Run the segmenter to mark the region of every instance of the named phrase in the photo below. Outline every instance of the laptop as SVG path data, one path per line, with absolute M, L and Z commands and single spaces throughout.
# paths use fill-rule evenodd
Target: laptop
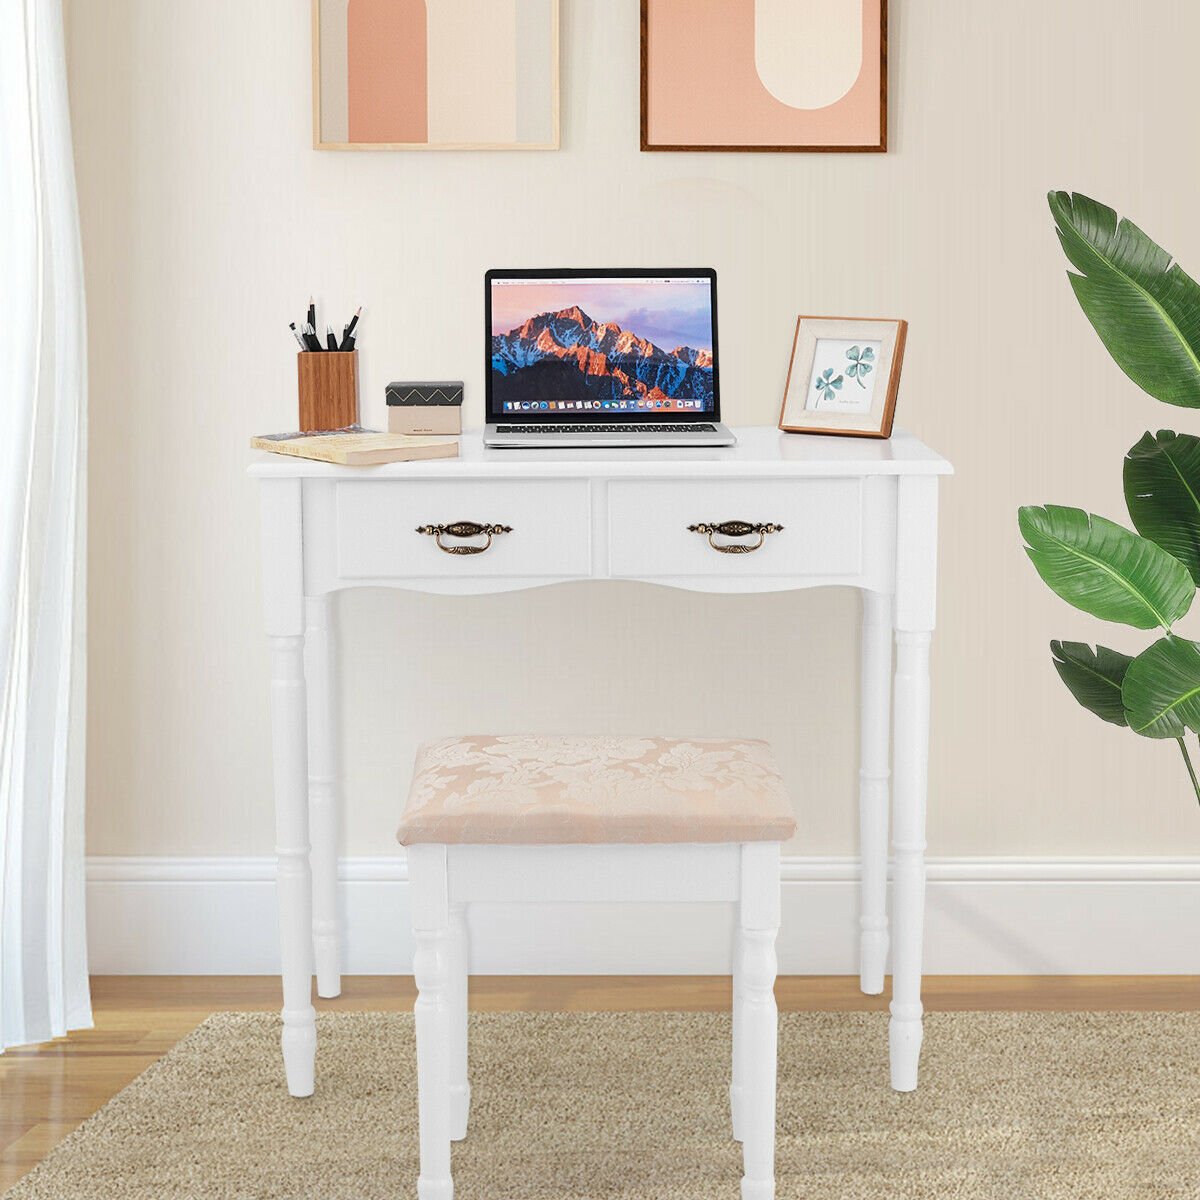
M 715 270 L 693 269 L 636 269 L 490 270 L 485 274 L 486 366 L 486 446 L 507 448 L 732 446 L 737 439 L 720 420 Z

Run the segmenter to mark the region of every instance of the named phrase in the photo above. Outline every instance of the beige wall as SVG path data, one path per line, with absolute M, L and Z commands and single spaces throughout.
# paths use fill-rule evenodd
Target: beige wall
M 1197 854 L 1200 824 L 1173 746 L 1139 740 L 1079 713 L 1048 665 L 1048 638 L 1105 636 L 1123 648 L 1145 644 L 1142 634 L 1103 628 L 1048 596 L 1022 558 L 1013 513 L 1019 502 L 1067 501 L 1121 517 L 1120 458 L 1145 427 L 1197 428 L 1198 418 L 1143 398 L 1111 364 L 1072 300 L 1042 196 L 1051 187 L 1074 187 L 1115 203 L 1200 272 L 1193 46 L 1200 40 L 1200 6 L 1118 0 L 903 2 L 893 4 L 891 153 L 885 156 L 638 154 L 636 0 L 563 0 L 564 147 L 560 153 L 336 154 L 311 151 L 309 29 L 306 0 L 74 1 L 69 12 L 72 99 L 89 294 L 91 349 L 90 853 L 103 854 L 262 854 L 272 846 L 265 651 L 259 632 L 255 487 L 244 477 L 248 435 L 293 425 L 295 365 L 287 327 L 314 289 L 331 314 L 365 303 L 361 369 L 366 420 L 381 423 L 388 379 L 465 377 L 473 423 L 481 417 L 481 275 L 489 265 L 712 264 L 719 270 L 726 415 L 735 423 L 774 423 L 796 312 L 906 316 L 912 324 L 898 419 L 952 458 L 959 474 L 945 485 L 940 631 L 936 639 L 929 840 L 933 854 Z M 611 584 L 459 600 L 373 592 L 344 598 L 348 853 L 387 853 L 415 741 L 454 730 L 530 728 L 762 734 L 777 742 L 802 820 L 797 852 L 846 853 L 854 846 L 857 602 L 846 592 L 746 598 L 704 597 Z

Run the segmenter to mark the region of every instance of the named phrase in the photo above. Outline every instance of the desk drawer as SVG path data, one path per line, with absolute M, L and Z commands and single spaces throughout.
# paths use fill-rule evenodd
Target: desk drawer
M 731 481 L 718 483 L 614 481 L 610 486 L 610 570 L 613 576 L 638 578 L 705 575 L 790 576 L 851 576 L 862 571 L 862 485 L 859 479 L 833 478 L 825 479 Z M 777 531 L 734 536 L 725 532 L 691 532 L 690 525 L 716 525 L 727 522 L 783 526 Z M 715 547 L 736 544 L 757 548 L 743 552 L 723 552 Z
M 371 579 L 459 576 L 568 577 L 589 575 L 591 568 L 589 486 L 586 481 L 554 480 L 506 481 L 365 481 L 338 482 L 335 500 L 338 572 L 342 578 Z M 439 536 L 418 532 L 418 527 L 449 526 L 466 522 L 507 528 L 492 535 L 467 535 L 462 529 L 447 529 Z M 475 553 L 469 548 L 487 546 Z

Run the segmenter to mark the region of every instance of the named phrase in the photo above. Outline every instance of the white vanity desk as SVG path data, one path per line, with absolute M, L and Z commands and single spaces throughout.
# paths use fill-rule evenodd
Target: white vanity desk
M 868 993 L 882 992 L 889 943 L 887 909 L 889 734 L 894 745 L 891 1081 L 899 1091 L 916 1087 L 922 1025 L 921 985 L 930 644 L 935 614 L 938 477 L 953 471 L 948 461 L 900 430 L 889 441 L 782 434 L 772 427 L 739 428 L 736 448 L 681 450 L 485 450 L 477 433 L 462 436 L 460 458 L 350 469 L 280 455 L 258 454 L 249 470 L 261 483 L 265 620 L 270 648 L 285 1062 L 292 1094 L 310 1092 L 316 1036 L 310 984 L 315 967 L 321 997 L 340 991 L 336 876 L 338 801 L 331 672 L 330 596 L 341 589 L 369 584 L 449 594 L 497 592 L 570 580 L 625 579 L 710 592 L 757 592 L 835 585 L 863 590 L 860 806 L 861 852 L 861 986 Z M 891 650 L 893 631 L 897 649 L 894 685 Z M 889 717 L 894 686 L 894 732 Z

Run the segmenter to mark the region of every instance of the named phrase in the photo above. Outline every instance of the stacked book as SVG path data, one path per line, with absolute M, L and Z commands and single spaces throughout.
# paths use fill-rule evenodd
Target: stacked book
M 286 433 L 256 436 L 251 439 L 252 448 L 342 465 L 360 466 L 416 460 L 457 457 L 459 452 L 457 440 L 390 433 L 365 429 L 357 425 L 337 430 Z

